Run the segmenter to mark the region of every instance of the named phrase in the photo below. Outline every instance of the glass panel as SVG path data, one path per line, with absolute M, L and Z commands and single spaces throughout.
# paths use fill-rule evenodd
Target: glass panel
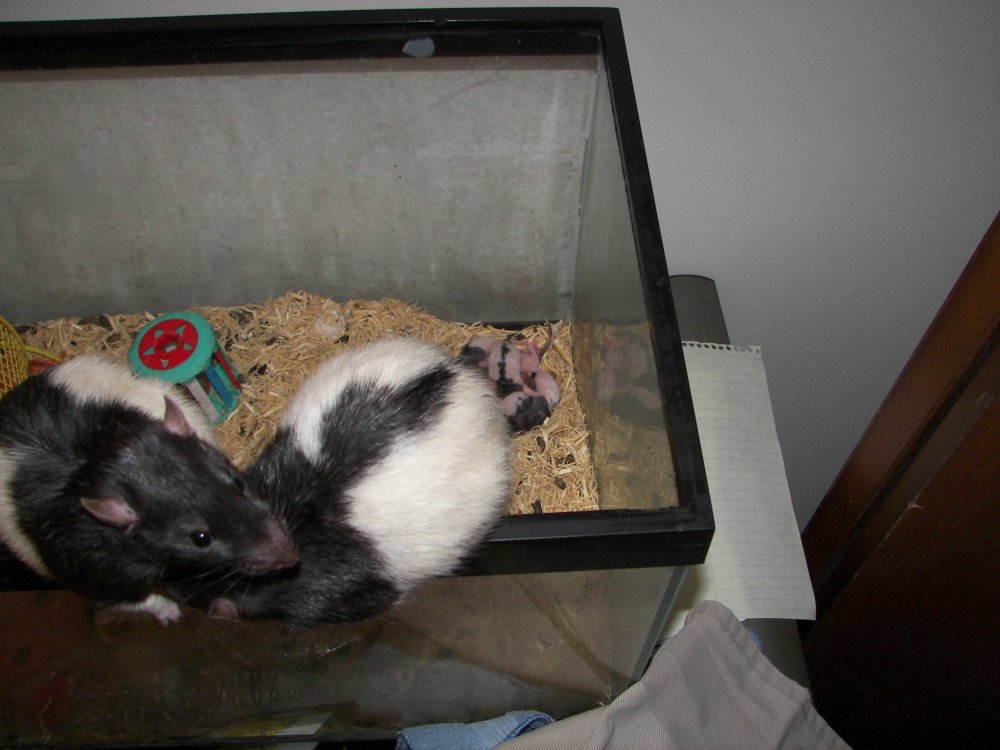
M 590 130 L 598 57 L 594 55 L 341 60 L 0 73 L 0 161 L 4 166 L 5 199 L 0 207 L 0 243 L 5 249 L 5 317 L 17 324 L 58 317 L 182 308 L 190 304 L 241 305 L 302 288 L 340 300 L 395 297 L 419 304 L 450 320 L 527 321 L 568 317 L 579 224 L 579 187 Z
M 663 508 L 677 501 L 607 80 L 599 56 L 576 55 L 275 63 L 0 74 L 0 157 L 8 195 L 0 210 L 0 241 L 7 250 L 5 315 L 14 321 L 252 302 L 302 286 L 335 299 L 401 297 L 450 320 L 520 321 L 573 318 L 578 388 L 587 411 L 602 508 Z M 535 708 L 560 718 L 606 702 L 621 692 L 645 665 L 683 569 L 654 568 L 443 579 L 422 588 L 398 611 L 366 622 L 291 633 L 272 623 L 218 623 L 193 613 L 175 628 L 144 621 L 97 626 L 90 606 L 68 592 L 0 594 L 4 681 L 0 685 L 1 743 L 96 744 L 197 736 L 251 737 L 285 729 L 292 722 L 319 725 L 325 737 L 390 736 L 398 727 L 428 722 L 482 720 L 516 708 Z
M 227 623 L 190 613 L 178 625 L 166 628 L 148 620 L 96 626 L 88 604 L 66 592 L 0 594 L 3 617 L 3 679 L 0 689 L 0 737 L 3 743 L 95 744 L 196 736 L 259 736 L 303 722 L 322 725 L 321 735 L 332 737 L 363 735 L 390 736 L 397 728 L 429 722 L 482 720 L 519 708 L 537 709 L 562 718 L 616 697 L 644 667 L 682 568 L 649 569 L 441 579 L 422 589 L 396 613 L 361 623 L 290 632 L 273 623 Z
M 653 355 L 607 78 L 599 55 L 348 60 L 0 73 L 0 124 L 7 199 L 0 208 L 0 241 L 7 250 L 5 316 L 18 324 L 56 317 L 250 303 L 302 287 L 338 300 L 395 297 L 411 301 L 448 320 L 523 321 L 572 318 L 576 326 L 574 355 L 582 404 L 587 415 L 601 508 L 659 509 L 678 504 L 673 464 Z
M 602 67 L 599 77 L 592 138 L 584 180 L 582 220 L 574 299 L 574 348 L 578 390 L 592 438 L 593 461 L 601 508 L 659 509 L 678 505 L 674 467 L 637 260 L 635 242 L 607 80 Z

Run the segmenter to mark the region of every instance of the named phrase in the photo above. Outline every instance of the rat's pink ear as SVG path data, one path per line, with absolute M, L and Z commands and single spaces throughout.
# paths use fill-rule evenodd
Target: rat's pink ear
M 81 498 L 80 503 L 94 518 L 103 523 L 126 532 L 130 532 L 137 520 L 137 515 L 131 507 L 120 497 L 109 496 L 100 498 Z
M 175 401 L 165 395 L 165 408 L 164 426 L 167 431 L 180 437 L 188 437 L 191 433 L 191 428 L 182 411 Z

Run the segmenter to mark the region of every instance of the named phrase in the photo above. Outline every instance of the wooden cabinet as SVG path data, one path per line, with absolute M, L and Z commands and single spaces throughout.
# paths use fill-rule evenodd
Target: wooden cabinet
M 998 216 L 802 536 L 817 596 L 818 620 L 804 634 L 804 647 L 817 708 L 853 748 L 994 746 L 1000 725 L 1000 439 L 1000 220 Z

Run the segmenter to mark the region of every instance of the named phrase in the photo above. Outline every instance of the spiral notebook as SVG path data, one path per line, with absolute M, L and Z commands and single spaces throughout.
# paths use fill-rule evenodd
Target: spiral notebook
M 815 619 L 815 600 L 793 509 L 775 425 L 760 348 L 684 342 L 683 346 L 716 527 L 715 533 L 704 565 L 689 568 L 664 632 L 669 635 L 680 629 L 688 612 L 702 600 L 722 601 L 741 620 L 750 618 Z

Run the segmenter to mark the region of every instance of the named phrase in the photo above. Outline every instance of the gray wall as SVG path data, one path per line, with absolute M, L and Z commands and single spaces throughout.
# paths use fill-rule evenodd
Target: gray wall
M 621 10 L 670 272 L 700 274 L 716 279 L 733 342 L 762 345 L 791 490 L 800 526 L 805 524 L 903 366 L 1000 206 L 1000 4 L 996 0 L 844 2 L 817 0 L 618 0 L 614 3 L 546 0 L 545 5 L 617 5 Z M 388 2 L 384 0 L 268 2 L 264 0 L 89 0 L 9 0 L 0 4 L 0 19 L 28 19 L 393 7 L 531 5 L 525 2 Z

